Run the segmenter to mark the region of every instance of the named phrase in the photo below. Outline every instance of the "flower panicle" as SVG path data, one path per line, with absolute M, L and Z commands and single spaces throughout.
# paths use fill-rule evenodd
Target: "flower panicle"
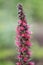
M 19 4 L 18 7 L 18 15 L 19 19 L 18 24 L 16 31 L 17 33 L 16 40 L 16 44 L 18 48 L 18 53 L 20 54 L 16 57 L 20 60 L 15 64 L 20 65 L 33 65 L 35 64 L 31 61 L 29 61 L 31 57 L 32 53 L 31 54 L 30 48 L 32 45 L 31 41 L 30 43 L 30 37 L 31 39 L 30 34 L 32 33 L 28 30 L 30 27 L 31 26 L 27 25 L 27 21 L 25 20 L 25 16 L 23 10 L 23 8 L 21 4 Z

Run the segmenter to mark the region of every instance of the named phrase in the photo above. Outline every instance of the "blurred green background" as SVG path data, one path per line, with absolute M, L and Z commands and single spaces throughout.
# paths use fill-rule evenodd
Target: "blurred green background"
M 32 59 L 35 63 L 37 65 L 43 65 L 43 0 L 0 0 L 0 65 L 15 65 L 15 64 L 17 61 L 16 54 L 17 56 L 17 50 L 15 44 L 16 31 L 16 27 L 18 23 L 18 15 L 17 11 L 18 13 L 17 9 L 17 5 L 18 3 L 22 3 L 25 14 L 26 15 L 27 23 L 31 25 L 31 26 L 30 30 L 34 33 L 30 36 L 32 37 L 31 40 L 32 44 L 33 44 L 32 48 L 31 48 L 33 53 L 32 58 Z

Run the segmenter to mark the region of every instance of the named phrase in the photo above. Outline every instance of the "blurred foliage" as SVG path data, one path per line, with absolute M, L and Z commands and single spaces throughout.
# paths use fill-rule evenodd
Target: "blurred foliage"
M 31 49 L 33 52 L 32 58 L 33 57 L 37 59 L 39 59 L 43 58 L 43 47 L 40 47 L 37 42 L 34 43 L 33 41 L 33 45 Z
M 0 65 L 13 65 L 15 64 L 9 61 L 5 61 L 7 62 L 0 62 Z
M 14 48 L 15 36 L 16 32 L 15 31 L 15 27 L 13 27 L 17 24 L 15 23 L 16 24 L 9 23 L 11 24 L 0 24 L 0 48 Z
M 9 19 L 11 20 L 12 19 L 16 19 L 14 18 L 18 19 L 16 18 L 17 16 L 17 8 L 16 7 L 18 3 L 22 3 L 25 11 L 26 11 L 27 15 L 27 17 L 31 17 L 30 18 L 32 17 L 33 20 L 42 21 L 43 21 L 43 0 L 0 0 L 0 12 L 1 16 L 0 14 L 0 20 L 1 20 L 5 21 L 5 19 L 7 23 Z
M 15 56 L 16 56 L 16 52 L 17 54 L 16 49 L 0 49 L 0 59 L 5 59 L 6 57 Z

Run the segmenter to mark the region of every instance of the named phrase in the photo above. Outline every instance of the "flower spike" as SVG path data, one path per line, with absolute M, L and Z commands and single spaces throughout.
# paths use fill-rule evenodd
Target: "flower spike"
M 27 20 L 26 22 L 24 11 L 23 13 L 23 8 L 21 4 L 18 4 L 17 8 L 18 6 L 18 15 L 19 19 L 18 24 L 16 31 L 17 33 L 16 40 L 16 44 L 18 48 L 18 51 L 19 55 L 17 57 L 19 61 L 15 64 L 20 65 L 33 65 L 35 64 L 31 61 L 29 61 L 31 57 L 32 53 L 31 54 L 30 48 L 32 45 L 32 43 L 30 41 L 30 36 L 31 32 L 28 30 L 30 27 L 31 26 L 27 25 Z

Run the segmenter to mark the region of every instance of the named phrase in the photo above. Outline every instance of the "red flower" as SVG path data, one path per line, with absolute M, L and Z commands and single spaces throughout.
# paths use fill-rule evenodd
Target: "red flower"
M 27 23 L 23 22 L 23 26 L 26 26 L 26 24 Z
M 17 37 L 16 35 L 16 41 L 20 40 L 19 39 L 18 35 Z
M 26 33 L 29 35 L 33 33 L 32 32 L 27 30 L 26 29 Z
M 16 42 L 16 46 L 19 47 L 22 45 L 17 41 Z
M 22 65 L 21 62 L 17 62 L 16 64 L 18 65 Z
M 30 35 L 27 35 L 27 33 L 23 33 L 22 36 L 23 37 L 30 39 Z
M 22 36 L 23 37 L 26 35 L 23 33 Z
M 31 42 L 30 41 L 26 41 L 25 44 L 30 47 L 31 46 L 32 46 Z
M 26 47 L 22 47 L 21 50 L 21 52 L 27 51 L 29 49 Z
M 33 54 L 31 53 L 33 52 L 29 51 L 26 53 L 30 56 Z
M 24 30 L 24 27 L 22 26 L 21 25 L 20 30 Z
M 22 37 L 27 37 L 27 35 L 28 34 L 24 33 L 23 32 Z
M 19 52 L 23 52 L 28 50 L 28 48 L 24 47 L 20 48 L 22 49 L 18 49 Z
M 17 58 L 20 59 L 22 58 L 22 55 L 18 55 Z
M 22 60 L 25 62 L 29 59 L 26 57 Z
M 22 22 L 22 20 L 19 20 L 18 23 L 21 24 Z
M 29 62 L 28 65 L 35 65 L 34 62 Z

